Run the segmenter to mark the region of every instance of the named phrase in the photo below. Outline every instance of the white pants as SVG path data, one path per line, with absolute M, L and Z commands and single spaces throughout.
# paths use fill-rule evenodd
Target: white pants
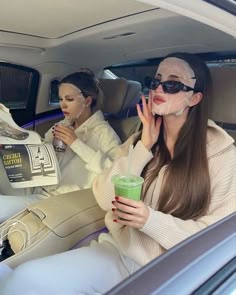
M 11 268 L 2 262 L 1 264 L 0 262 L 0 281 L 11 272 L 13 271 Z M 1 291 L 0 289 L 0 293 L 1 295 Z
M 0 281 L 0 285 L 1 295 L 50 295 L 54 294 L 61 295 L 73 295 L 84 294 L 88 295 L 97 294 L 103 294 L 141 267 L 134 262 L 134 261 L 120 254 L 117 248 L 111 243 L 107 241 L 100 242 L 100 243 L 93 241 L 90 246 L 77 249 L 40 259 L 30 261 L 21 265 L 8 275 L 4 277 L 4 280 Z
M 38 195 L 34 194 L 32 195 L 17 196 L 5 195 L 0 195 L 0 223 L 1 223 L 8 219 L 22 210 L 28 206 L 28 205 L 38 201 L 42 199 L 43 197 L 42 195 Z

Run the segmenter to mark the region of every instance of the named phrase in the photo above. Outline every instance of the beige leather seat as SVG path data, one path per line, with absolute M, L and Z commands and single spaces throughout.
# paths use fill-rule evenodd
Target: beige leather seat
M 4 263 L 13 268 L 22 263 L 29 260 L 54 254 L 69 250 L 75 245 L 81 246 L 87 244 L 101 232 L 106 231 L 104 220 L 105 212 L 98 205 L 91 189 L 85 189 L 51 197 L 29 205 L 26 209 L 20 212 L 0 225 L 0 235 L 8 240 L 12 250 L 15 254 L 4 260 Z
M 131 112 L 136 109 L 134 108 L 139 101 L 141 96 L 141 83 L 134 81 L 129 81 L 123 78 L 117 79 L 100 79 L 98 85 L 102 91 L 104 96 L 102 98 L 103 102 L 101 107 L 109 122 L 121 139 L 122 143 L 132 134 L 137 131 L 140 125 L 140 121 L 137 115 L 131 117 Z
M 213 85 L 213 90 L 212 97 L 210 101 L 209 114 L 209 118 L 213 120 L 226 130 L 234 139 L 236 142 L 236 68 L 216 67 L 210 69 L 212 75 Z

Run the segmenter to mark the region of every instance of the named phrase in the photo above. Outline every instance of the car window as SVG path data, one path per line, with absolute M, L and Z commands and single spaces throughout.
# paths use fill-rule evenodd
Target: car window
M 30 97 L 32 87 L 38 87 L 38 85 L 35 85 L 35 80 L 37 80 L 38 73 L 34 70 L 26 67 L 4 63 L 0 63 L 0 102 L 4 104 L 7 107 L 11 109 L 24 109 L 27 107 L 27 103 Z
M 58 90 L 59 80 L 53 80 L 52 82 L 51 80 L 50 89 L 49 104 L 52 105 L 59 105 L 59 97 Z
M 115 66 L 110 68 L 110 72 L 111 71 L 116 75 L 119 77 L 122 77 L 128 80 L 134 80 L 140 82 L 142 87 L 142 92 L 145 94 L 149 93 L 148 92 L 148 90 L 145 84 L 145 77 L 154 77 L 156 72 L 156 64 L 154 65 L 145 65 L 139 64 L 141 65 L 132 65 L 134 66 L 128 65 L 124 65 L 121 67 L 117 67 Z

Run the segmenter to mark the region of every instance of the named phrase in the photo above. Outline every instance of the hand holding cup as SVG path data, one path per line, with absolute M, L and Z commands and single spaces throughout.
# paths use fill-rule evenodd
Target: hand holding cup
M 114 222 L 117 222 L 124 225 L 128 225 L 137 228 L 141 228 L 146 222 L 149 215 L 149 211 L 146 205 L 141 201 L 140 201 L 142 186 L 144 180 L 142 177 L 133 175 L 116 175 L 112 177 L 112 181 L 114 185 L 116 198 L 112 203 L 117 208 L 112 210 L 115 216 Z
M 131 227 L 140 229 L 141 228 L 145 225 L 149 216 L 149 210 L 147 206 L 141 201 L 137 201 L 118 196 L 115 199 L 112 203 L 115 208 L 112 209 L 114 215 L 114 219 L 113 221 L 118 223 L 122 225 L 126 225 Z

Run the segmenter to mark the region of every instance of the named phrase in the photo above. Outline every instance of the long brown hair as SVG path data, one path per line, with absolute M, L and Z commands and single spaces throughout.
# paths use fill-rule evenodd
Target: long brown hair
M 187 120 L 182 127 L 174 147 L 174 151 L 172 159 L 165 143 L 163 125 L 161 127 L 160 135 L 152 150 L 154 157 L 146 166 L 143 171 L 142 175 L 145 179 L 145 183 L 143 193 L 143 201 L 151 183 L 156 179 L 162 167 L 167 164 L 167 168 L 164 173 L 164 179 L 156 209 L 164 213 L 171 214 L 176 217 L 183 219 L 197 218 L 205 213 L 209 205 L 210 195 L 210 180 L 206 148 L 207 144 L 208 97 L 211 87 L 211 80 L 209 70 L 204 62 L 196 56 L 188 53 L 174 53 L 165 57 L 175 57 L 183 60 L 189 64 L 195 74 L 196 80 L 195 89 L 203 94 L 202 100 L 196 105 L 190 108 Z

